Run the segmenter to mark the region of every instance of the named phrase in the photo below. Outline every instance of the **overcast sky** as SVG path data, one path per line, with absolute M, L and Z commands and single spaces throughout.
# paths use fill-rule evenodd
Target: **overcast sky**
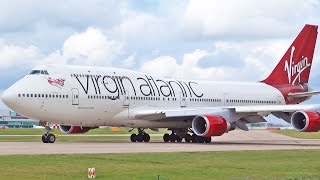
M 49 63 L 56 64 L 67 64 L 88 65 L 125 68 L 165 76 L 187 79 L 221 80 L 234 81 L 258 81 L 264 79 L 270 72 L 282 56 L 293 40 L 306 23 L 320 25 L 320 3 L 316 0 L 261 0 L 257 1 L 247 0 L 226 0 L 222 1 L 208 0 L 162 0 L 156 1 L 150 0 L 124 1 L 120 0 L 56 1 L 31 0 L 25 1 L 11 0 L 0 2 L 0 93 L 26 74 L 36 65 Z M 320 68 L 319 48 L 316 48 L 311 77 L 311 84 L 316 89 L 320 89 L 320 70 L 314 70 Z M 0 109 L 7 109 L 1 102 Z M 312 102 L 318 102 L 314 98 Z

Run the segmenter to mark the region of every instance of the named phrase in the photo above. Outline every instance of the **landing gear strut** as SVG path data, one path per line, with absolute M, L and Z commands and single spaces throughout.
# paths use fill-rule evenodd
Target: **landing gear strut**
M 138 134 L 131 134 L 130 138 L 131 142 L 149 142 L 150 140 L 150 135 L 146 133 L 145 133 L 143 128 L 138 128 Z
M 46 133 L 42 135 L 42 142 L 45 143 L 54 143 L 56 140 L 56 138 L 54 134 L 53 134 L 49 132 L 53 130 L 48 126 L 45 126 Z

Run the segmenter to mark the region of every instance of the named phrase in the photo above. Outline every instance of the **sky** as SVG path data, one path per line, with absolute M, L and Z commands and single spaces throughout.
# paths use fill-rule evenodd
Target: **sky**
M 100 66 L 123 68 L 140 71 L 157 75 L 186 79 L 193 79 L 227 81 L 247 81 L 256 82 L 262 80 L 269 74 L 305 24 L 320 24 L 320 2 L 316 0 L 262 0 L 258 1 L 246 0 L 226 0 L 222 1 L 214 0 L 108 0 L 87 0 L 79 1 L 63 0 L 52 1 L 30 0 L 26 1 L 13 0 L 0 2 L 0 94 L 11 85 L 24 76 L 35 66 L 41 64 L 68 64 Z M 320 49 L 316 47 L 310 82 L 314 89 L 320 89 L 320 71 L 316 71 L 320 66 Z M 309 103 L 316 103 L 320 98 L 312 98 Z M 0 101 L 0 109 L 7 109 L 4 104 Z

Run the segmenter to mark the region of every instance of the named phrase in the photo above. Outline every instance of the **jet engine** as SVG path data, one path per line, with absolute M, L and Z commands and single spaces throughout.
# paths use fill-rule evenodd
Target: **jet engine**
M 298 111 L 294 113 L 293 114 L 291 117 L 291 123 L 294 129 L 298 131 L 305 132 L 316 132 L 320 130 L 320 115 L 318 112 L 308 111 Z
M 234 129 L 229 122 L 228 122 L 223 118 L 221 116 L 209 115 L 200 115 L 202 116 L 197 116 L 193 119 L 192 124 L 192 128 L 195 134 L 199 136 L 206 137 L 216 136 L 220 136 L 225 133 L 229 131 Z
M 60 125 L 59 127 L 60 131 L 66 134 L 80 134 L 85 133 L 94 128 L 90 127 L 86 127 L 78 126 L 74 126 Z

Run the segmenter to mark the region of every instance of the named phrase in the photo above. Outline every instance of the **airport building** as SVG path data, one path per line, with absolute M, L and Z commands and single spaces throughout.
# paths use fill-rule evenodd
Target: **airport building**
M 35 126 L 39 126 L 39 121 L 26 118 L 15 112 L 7 110 L 0 110 L 0 128 L 32 128 Z

